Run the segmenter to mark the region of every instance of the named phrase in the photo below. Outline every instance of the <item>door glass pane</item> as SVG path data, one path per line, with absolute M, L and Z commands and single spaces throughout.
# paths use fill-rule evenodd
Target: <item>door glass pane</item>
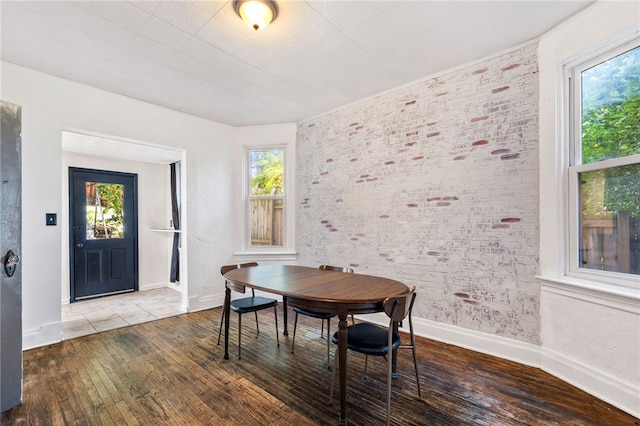
M 119 184 L 92 182 L 86 182 L 86 240 L 124 238 L 124 233 L 123 202 L 124 198 L 124 185 Z
M 591 269 L 640 275 L 640 163 L 631 165 L 580 173 L 581 232 L 580 267 Z

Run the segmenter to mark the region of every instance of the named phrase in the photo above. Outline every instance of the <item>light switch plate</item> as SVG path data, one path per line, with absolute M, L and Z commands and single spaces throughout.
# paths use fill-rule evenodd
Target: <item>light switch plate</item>
M 57 224 L 57 214 L 55 213 L 46 213 L 46 225 L 49 226 L 56 226 Z

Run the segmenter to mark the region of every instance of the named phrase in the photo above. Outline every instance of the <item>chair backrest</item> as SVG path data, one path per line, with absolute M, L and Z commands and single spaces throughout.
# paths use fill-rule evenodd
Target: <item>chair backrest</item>
M 390 297 L 384 300 L 383 305 L 384 311 L 389 318 L 393 321 L 399 322 L 408 316 L 410 316 L 416 296 L 415 289 L 415 285 L 409 292 L 398 296 Z
M 246 263 L 230 265 L 223 265 L 220 270 L 222 276 L 224 276 L 228 272 L 232 270 L 237 269 L 254 266 L 258 266 L 258 262 L 248 262 Z M 226 281 L 227 287 L 234 291 L 241 293 L 245 293 L 245 286 L 244 286 Z
M 336 272 L 354 273 L 353 269 L 349 267 L 343 267 L 327 265 L 322 265 L 318 267 L 320 268 L 318 269 L 324 270 L 328 270 Z

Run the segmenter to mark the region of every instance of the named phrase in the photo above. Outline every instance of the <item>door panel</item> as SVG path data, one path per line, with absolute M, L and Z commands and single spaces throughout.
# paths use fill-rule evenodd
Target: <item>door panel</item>
M 21 250 L 21 107 L 5 102 L 0 102 L 1 130 L 0 151 L 0 261 L 4 266 L 10 249 L 19 259 L 22 255 Z M 3 412 L 21 403 L 22 395 L 22 302 L 21 279 L 22 273 L 21 260 L 13 268 L 0 266 L 0 412 Z
M 70 258 L 72 283 L 71 290 L 71 302 L 85 298 L 138 290 L 137 245 L 137 209 L 136 200 L 137 176 L 133 174 L 74 168 L 70 168 Z

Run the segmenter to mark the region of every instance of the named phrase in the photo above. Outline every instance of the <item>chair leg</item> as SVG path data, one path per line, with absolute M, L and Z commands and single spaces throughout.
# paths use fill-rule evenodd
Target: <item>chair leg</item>
M 324 337 L 324 320 L 323 318 L 321 325 L 321 337 Z
M 224 307 L 223 307 L 220 321 L 219 332 L 217 344 L 218 345 L 220 344 L 221 334 L 222 329 L 225 317 L 224 311 Z
M 391 349 L 389 346 L 389 356 L 388 354 L 389 359 L 387 363 L 388 370 L 387 371 L 387 410 L 386 425 L 389 426 L 390 422 L 391 402 L 392 373 L 393 365 L 391 361 Z
M 331 319 L 329 317 L 327 320 L 327 368 L 330 368 L 330 342 L 331 344 L 330 337 L 330 323 Z M 324 319 L 323 322 L 324 324 Z
M 241 332 L 242 328 L 241 323 L 241 314 L 238 314 L 238 358 L 240 361 L 241 357 Z
M 333 393 L 335 377 L 335 373 L 338 367 L 338 351 L 337 348 L 334 354 L 334 362 L 330 387 L 330 394 L 328 404 L 333 404 Z
M 275 327 L 276 331 L 277 347 L 279 347 L 279 334 L 278 329 L 277 310 L 277 306 L 274 306 L 274 307 Z
M 363 382 L 368 380 L 369 378 L 367 374 L 368 364 L 368 355 L 365 355 L 365 361 L 364 374 L 362 380 Z
M 292 340 L 291 353 L 295 352 L 294 351 L 295 340 L 296 334 L 297 324 L 298 316 L 298 312 L 296 312 L 294 322 L 293 336 Z
M 257 311 L 254 311 L 256 324 L 256 328 L 257 334 L 259 334 L 259 330 L 258 319 Z
M 417 364 L 416 350 L 415 343 L 412 346 L 413 357 L 415 373 L 419 399 L 420 400 L 422 401 L 420 383 Z

